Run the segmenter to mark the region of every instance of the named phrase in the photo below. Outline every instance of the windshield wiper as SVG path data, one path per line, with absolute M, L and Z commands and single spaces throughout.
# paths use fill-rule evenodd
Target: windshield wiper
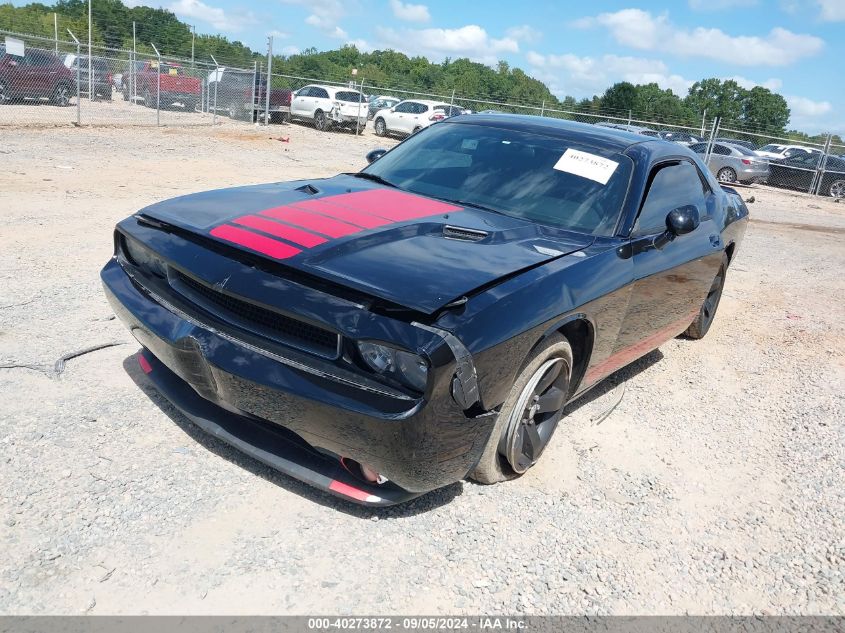
M 466 207 L 470 207 L 482 210 L 491 212 L 502 215 L 507 215 L 507 214 L 499 210 L 480 204 L 473 202 L 463 200 L 459 200 L 447 198 L 438 198 L 438 199 L 458 205 Z
M 369 173 L 363 172 L 349 173 L 348 175 L 358 178 L 366 179 L 390 187 L 397 188 L 399 186 L 377 175 Z

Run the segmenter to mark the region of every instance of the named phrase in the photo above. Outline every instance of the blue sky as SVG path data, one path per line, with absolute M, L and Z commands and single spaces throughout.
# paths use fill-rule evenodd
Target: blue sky
M 324 51 L 350 41 L 365 50 L 389 48 L 428 57 L 434 61 L 465 56 L 491 65 L 500 58 L 546 82 L 555 94 L 582 97 L 600 93 L 615 81 L 652 82 L 684 95 L 691 82 L 704 77 L 734 78 L 747 88 L 760 83 L 786 96 L 793 113 L 792 126 L 811 132 L 827 130 L 845 134 L 845 82 L 841 81 L 845 54 L 845 0 L 646 0 L 581 2 L 542 0 L 527 2 L 495 0 L 270 0 L 263 2 L 240 0 L 123 0 L 127 4 L 152 4 L 167 7 L 203 32 L 219 32 L 263 51 L 267 34 L 275 33 L 276 50 L 290 53 L 312 46 Z

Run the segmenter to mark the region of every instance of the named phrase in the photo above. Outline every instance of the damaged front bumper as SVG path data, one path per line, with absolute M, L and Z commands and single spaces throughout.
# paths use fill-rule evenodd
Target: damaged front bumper
M 100 274 L 113 309 L 144 348 L 142 366 L 161 393 L 201 428 L 270 466 L 311 485 L 359 503 L 379 505 L 398 503 L 464 478 L 478 461 L 495 422 L 495 414 L 469 415 L 465 411 L 477 390 L 472 359 L 457 339 L 437 328 L 403 323 L 368 313 L 366 319 L 358 319 L 359 331 L 372 333 L 373 328 L 396 333 L 411 328 L 422 341 L 432 366 L 427 393 L 413 397 L 367 378 L 338 370 L 330 361 L 300 352 L 262 346 L 259 340 L 221 326 L 212 319 L 197 319 L 170 297 L 160 296 L 113 258 Z M 390 480 L 381 486 L 356 478 L 341 466 L 340 456 L 365 464 Z

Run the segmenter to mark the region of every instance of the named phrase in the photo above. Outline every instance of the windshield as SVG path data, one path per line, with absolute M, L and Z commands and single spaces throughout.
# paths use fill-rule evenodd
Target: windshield
M 756 156 L 756 153 L 744 146 L 737 144 L 731 144 L 731 147 L 737 151 L 741 154 L 747 156 Z
M 627 191 L 633 163 L 627 156 L 603 152 L 562 139 L 480 125 L 443 122 L 433 125 L 399 145 L 364 170 L 404 190 L 458 203 L 479 205 L 509 216 L 521 218 L 570 230 L 593 234 L 607 234 L 614 228 Z M 588 177 L 580 176 L 575 172 L 586 173 Z M 584 167 L 584 160 L 593 165 Z
M 771 152 L 775 153 L 780 152 L 783 148 L 783 146 L 774 144 L 769 144 L 761 147 L 759 151 Z

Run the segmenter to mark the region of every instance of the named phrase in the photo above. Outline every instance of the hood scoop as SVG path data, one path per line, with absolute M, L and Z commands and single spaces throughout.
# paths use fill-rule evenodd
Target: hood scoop
M 309 195 L 316 195 L 321 191 L 309 183 L 296 188 L 295 190 L 305 193 Z
M 480 230 L 454 226 L 450 225 L 443 226 L 443 238 L 462 241 L 477 242 L 486 238 L 489 234 L 485 231 Z

